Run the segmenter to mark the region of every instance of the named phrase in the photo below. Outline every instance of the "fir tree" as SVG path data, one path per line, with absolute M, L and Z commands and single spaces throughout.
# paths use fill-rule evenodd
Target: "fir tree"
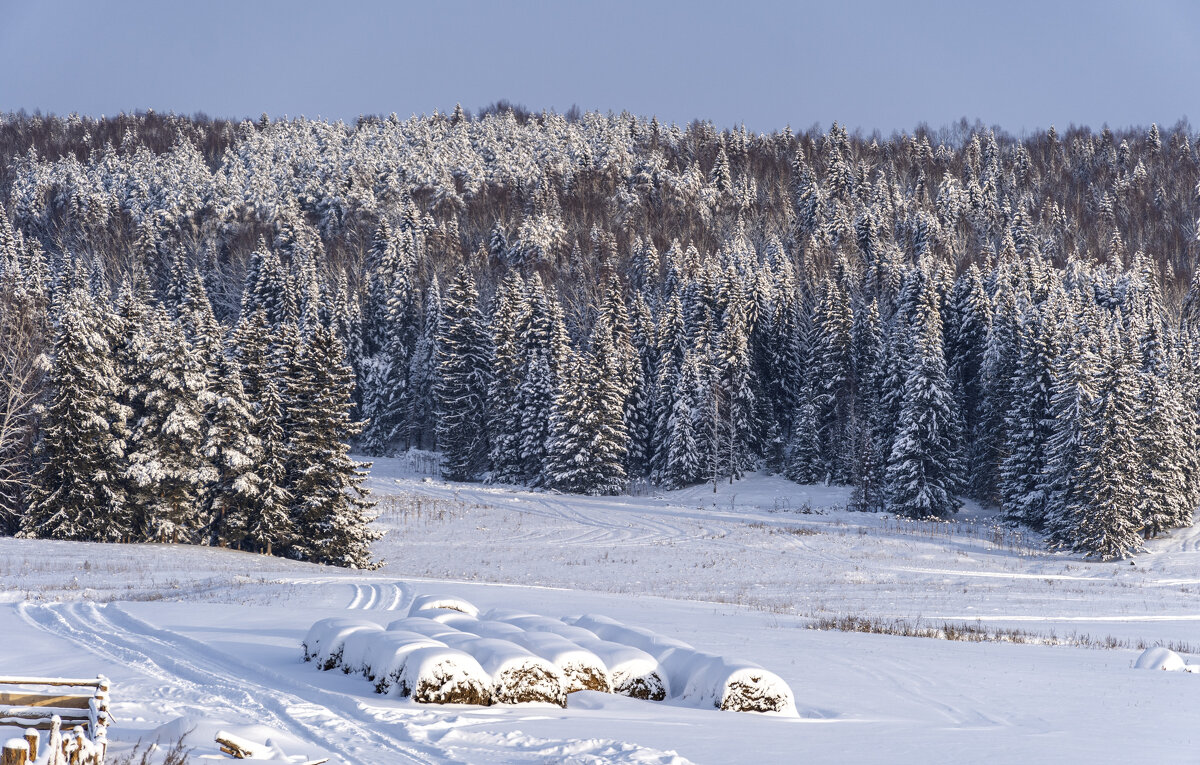
M 55 313 L 61 318 L 54 337 L 54 358 L 50 376 L 50 397 L 42 428 L 40 460 L 22 529 L 23 535 L 61 539 L 118 541 L 129 537 L 130 527 L 121 473 L 127 438 L 126 425 L 128 410 L 120 402 L 121 383 L 109 338 L 102 325 L 102 311 L 87 290 L 77 287 L 67 292 L 56 304 Z
M 486 396 L 490 381 L 489 366 L 489 344 L 478 302 L 478 294 L 469 271 L 463 266 L 448 287 L 438 338 L 438 377 L 433 390 L 439 416 L 437 431 L 438 442 L 443 454 L 444 473 L 452 480 L 476 480 L 486 466 L 487 444 L 485 427 L 487 421 Z
M 207 429 L 204 412 L 212 392 L 208 390 L 202 362 L 177 325 L 159 308 L 151 312 L 141 351 L 134 360 L 139 369 L 131 396 L 141 405 L 138 418 L 132 423 L 125 475 L 131 487 L 128 499 L 133 513 L 135 534 L 155 541 L 188 542 L 203 526 L 199 503 L 202 491 L 212 477 L 212 468 L 204 458 L 203 447 Z
M 347 440 L 358 432 L 362 425 L 350 419 L 351 372 L 345 362 L 344 350 L 330 328 L 318 327 L 302 357 L 310 373 L 294 384 L 289 392 L 289 435 L 288 446 L 290 513 L 294 536 L 288 552 L 293 557 L 315 562 L 352 568 L 371 568 L 375 566 L 370 554 L 370 544 L 382 535 L 371 528 L 370 502 L 366 500 L 368 492 L 362 485 L 370 465 L 359 465 L 349 458 Z
M 926 282 L 916 306 L 911 327 L 913 337 L 896 437 L 889 455 L 886 476 L 889 508 L 894 512 L 911 517 L 947 517 L 958 511 L 959 503 L 953 492 L 959 485 L 957 460 L 953 448 L 956 441 L 954 406 L 946 376 L 942 339 L 941 319 L 933 290 Z

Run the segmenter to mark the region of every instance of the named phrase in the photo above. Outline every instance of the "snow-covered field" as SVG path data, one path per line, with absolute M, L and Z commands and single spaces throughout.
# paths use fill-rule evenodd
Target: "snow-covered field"
M 113 751 L 190 730 L 196 757 L 219 757 L 212 735 L 221 728 L 273 746 L 279 761 L 329 756 L 344 763 L 463 762 L 725 763 L 862 762 L 1195 762 L 1200 736 L 1192 733 L 1200 698 L 1200 675 L 1133 670 L 1139 643 L 1200 644 L 1200 533 L 1190 530 L 1150 544 L 1151 552 L 1130 562 L 1098 563 L 1042 552 L 1040 540 L 994 525 L 986 512 L 970 507 L 956 524 L 910 523 L 844 511 L 846 491 L 764 477 L 643 497 L 585 498 L 446 482 L 411 471 L 417 460 L 379 460 L 370 478 L 388 534 L 375 548 L 387 566 L 371 573 L 346 571 L 228 551 L 170 546 L 107 546 L 0 538 L 0 674 L 107 675 L 113 680 Z M 300 643 L 314 620 L 351 615 L 385 624 L 406 613 L 415 596 L 451 592 L 485 609 L 509 608 L 557 617 L 586 613 L 607 615 L 713 652 L 759 663 L 785 680 L 795 692 L 799 718 L 727 712 L 591 692 L 572 693 L 566 706 L 435 707 L 377 696 L 363 678 L 318 670 L 301 660 Z M 933 626 L 948 620 L 990 630 L 1015 629 L 1030 643 L 965 642 L 809 629 L 817 618 L 838 616 Z

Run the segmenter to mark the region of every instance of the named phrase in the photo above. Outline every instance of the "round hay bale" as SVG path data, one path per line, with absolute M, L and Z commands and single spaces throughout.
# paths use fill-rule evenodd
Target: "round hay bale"
M 678 649 L 695 650 L 693 646 L 679 640 L 665 636 L 648 629 L 624 624 L 611 618 L 599 615 L 586 615 L 567 620 L 574 626 L 586 629 L 595 634 L 602 639 L 636 647 L 661 660 L 666 653 Z
M 548 703 L 566 707 L 566 695 L 564 679 L 561 671 L 550 662 L 509 641 L 462 634 L 440 637 L 448 646 L 465 651 L 475 658 L 492 679 L 492 702 L 507 704 L 530 703 Z
M 670 693 L 669 680 L 654 657 L 638 648 L 596 638 L 575 641 L 578 645 L 596 655 L 604 664 L 608 671 L 613 692 L 618 694 L 640 699 L 658 701 L 664 700 Z
M 563 637 L 554 633 L 519 631 L 507 639 L 520 645 L 534 654 L 554 664 L 563 673 L 565 688 L 567 694 L 582 690 L 590 690 L 612 693 L 612 680 L 604 663 L 598 656 Z
M 469 653 L 444 646 L 427 646 L 413 649 L 403 658 L 402 667 L 395 675 L 393 689 L 396 694 L 420 703 L 489 705 L 492 701 L 491 677 Z
M 304 661 L 315 661 L 320 669 L 329 670 L 340 665 L 344 641 L 348 636 L 361 631 L 382 631 L 382 627 L 376 623 L 363 620 L 338 617 L 319 620 L 311 627 L 302 643 Z
M 460 631 L 433 619 L 422 617 L 406 617 L 390 622 L 387 627 L 387 631 L 410 631 L 436 638 L 443 634 L 454 634 Z
M 455 596 L 434 594 L 419 596 L 415 598 L 409 610 L 409 615 L 415 615 L 422 611 L 451 610 L 461 612 L 473 617 L 477 617 L 480 609 L 463 599 Z
M 363 674 L 372 682 L 376 693 L 388 694 L 397 682 L 404 668 L 408 655 L 419 648 L 445 646 L 440 641 L 414 632 L 387 631 L 379 633 L 370 633 L 369 644 L 363 659 Z
M 789 686 L 778 676 L 753 663 L 693 650 L 678 649 L 663 658 L 662 665 L 667 668 L 673 684 L 682 690 L 679 700 L 701 707 L 711 707 L 728 711 L 775 713 L 797 715 L 794 696 Z M 686 683 L 679 680 L 686 675 Z

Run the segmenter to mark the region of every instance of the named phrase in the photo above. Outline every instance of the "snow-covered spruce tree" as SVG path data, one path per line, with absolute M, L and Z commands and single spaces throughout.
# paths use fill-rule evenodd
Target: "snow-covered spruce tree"
M 59 297 L 54 306 L 59 322 L 54 335 L 54 356 L 49 378 L 49 399 L 42 426 L 42 438 L 37 456 L 40 463 L 29 498 L 29 509 L 23 520 L 22 534 L 26 536 L 81 540 L 118 541 L 128 538 L 131 532 L 121 473 L 127 437 L 126 424 L 128 409 L 120 403 L 121 383 L 107 331 L 103 328 L 104 312 L 85 288 L 75 287 Z
M 572 361 L 554 402 L 546 479 L 549 486 L 561 491 L 588 494 L 617 494 L 624 488 L 626 477 L 624 467 L 627 445 L 627 436 L 623 420 L 624 401 L 616 373 L 620 361 L 612 342 L 612 334 L 605 315 L 600 314 L 592 331 L 592 351 L 581 354 Z
M 491 377 L 488 395 L 489 409 L 490 455 L 491 479 L 498 482 L 515 482 L 520 480 L 522 472 L 520 444 L 520 419 L 517 405 L 518 393 L 521 383 L 524 352 L 518 333 L 528 307 L 525 298 L 525 285 L 518 272 L 514 270 L 508 272 L 498 288 L 491 320 L 492 340 Z
M 660 434 L 661 465 L 656 474 L 656 480 L 669 488 L 679 488 L 696 483 L 701 479 L 701 456 L 697 447 L 694 431 L 695 418 L 692 393 L 700 386 L 700 371 L 696 359 L 689 354 L 685 357 L 679 376 L 673 384 L 672 394 L 669 398 L 672 402 L 672 409 L 659 427 Z
M 846 429 L 852 404 L 852 376 L 851 337 L 853 320 L 849 297 L 836 279 L 827 277 L 822 283 L 818 302 L 814 309 L 812 325 L 812 372 L 815 376 L 821 451 L 826 471 L 836 483 L 845 483 L 849 478 L 849 463 L 845 449 L 849 440 Z
M 1013 402 L 1013 385 L 1019 357 L 1019 316 L 1017 300 L 1010 278 L 1010 269 L 1002 267 L 999 271 L 999 279 L 993 301 L 993 313 L 986 344 L 982 370 L 985 392 L 985 402 L 979 415 L 977 472 L 971 475 L 971 495 L 987 499 L 999 496 L 999 470 L 1005 456 L 1004 448 L 1007 441 L 1006 419 Z
M 426 290 L 420 335 L 417 339 L 410 361 L 409 375 L 408 418 L 409 433 L 406 442 L 417 448 L 428 448 L 434 445 L 435 410 L 433 388 L 436 377 L 437 337 L 442 308 L 441 291 L 436 275 Z
M 981 431 L 985 402 L 984 359 L 991 320 L 990 300 L 985 289 L 981 272 L 977 265 L 973 264 L 958 279 L 951 294 L 952 314 L 951 331 L 947 332 L 948 371 L 963 419 L 964 437 L 964 470 L 968 478 L 967 491 L 973 494 L 981 486 L 970 479 L 984 469 L 987 457 L 979 448 L 987 442 L 987 435 Z
M 141 538 L 162 542 L 192 541 L 204 524 L 200 506 L 201 493 L 213 478 L 213 470 L 203 454 L 207 425 L 204 415 L 211 396 L 201 359 L 185 338 L 182 331 L 160 307 L 150 311 L 140 352 L 132 361 L 138 366 L 132 377 L 136 382 L 130 395 L 140 405 L 137 419 L 132 422 L 125 472 L 130 488 L 127 498 L 134 521 L 134 532 Z
M 241 304 L 241 312 L 244 316 L 260 308 L 265 312 L 268 324 L 275 328 L 285 321 L 295 321 L 297 317 L 297 308 L 295 294 L 288 288 L 286 274 L 277 254 L 260 239 L 257 247 L 250 257 Z
M 551 430 L 550 417 L 558 387 L 555 345 L 557 338 L 554 323 L 555 312 L 551 305 L 557 298 L 547 294 L 539 276 L 535 275 L 529 281 L 526 302 L 516 331 L 521 355 L 520 377 L 515 393 L 513 422 L 519 457 L 519 480 L 538 486 L 544 481 L 547 470 L 547 445 Z
M 1137 404 L 1137 449 L 1144 467 L 1139 481 L 1141 503 L 1138 511 L 1143 523 L 1143 536 L 1148 538 L 1162 535 L 1172 528 L 1189 525 L 1194 508 L 1188 494 L 1187 470 L 1190 466 L 1187 454 L 1188 448 L 1185 431 L 1184 405 L 1178 389 L 1173 386 L 1167 353 L 1163 345 L 1162 328 L 1152 321 L 1143 328 L 1139 339 L 1141 363 Z
M 884 471 L 886 460 L 876 437 L 884 369 L 885 343 L 876 300 L 855 310 L 852 336 L 852 353 L 855 387 L 850 428 L 853 460 L 851 473 L 855 478 L 851 505 L 858 510 L 878 510 L 883 504 Z
M 1081 517 L 1088 501 L 1079 467 L 1088 431 L 1086 419 L 1094 404 L 1099 363 L 1096 347 L 1099 331 L 1097 311 L 1077 299 L 1073 303 L 1070 317 L 1062 328 L 1065 337 L 1073 338 L 1055 360 L 1053 371 L 1054 386 L 1051 401 L 1051 430 L 1041 482 L 1046 500 L 1045 530 L 1053 546 L 1070 549 L 1075 519 Z
M 1027 308 L 1019 323 L 1018 360 L 1011 386 L 1013 393 L 1005 423 L 1006 440 L 1003 460 L 999 470 L 1002 506 L 1008 519 L 1039 529 L 1045 524 L 1046 501 L 1041 478 L 1045 466 L 1052 425 L 1051 416 L 1051 400 L 1053 393 L 1053 365 L 1059 350 L 1058 329 L 1065 317 L 1053 300 Z
M 278 387 L 268 379 L 253 407 L 258 426 L 259 449 L 257 462 L 254 466 L 254 473 L 257 479 L 257 491 L 244 508 L 244 546 L 250 550 L 271 555 L 288 548 L 293 536 L 293 525 L 289 510 L 293 499 L 285 485 L 287 477 L 287 446 L 283 423 L 282 402 Z
M 1136 449 L 1136 399 L 1138 392 L 1135 350 L 1116 327 L 1103 334 L 1094 396 L 1082 419 L 1075 469 L 1074 501 L 1067 500 L 1056 521 L 1055 538 L 1064 546 L 1076 552 L 1106 560 L 1125 558 L 1143 548 L 1138 481 L 1141 465 Z
M 408 376 L 419 330 L 420 316 L 412 278 L 412 259 L 406 248 L 402 248 L 393 265 L 392 280 L 381 319 L 383 323 L 382 347 L 375 358 L 367 384 L 363 411 L 368 419 L 361 443 L 366 453 L 384 455 L 409 445 L 411 404 Z
M 625 419 L 629 438 L 629 450 L 627 458 L 627 473 L 630 478 L 644 478 L 650 475 L 655 433 L 655 419 L 657 388 L 655 384 L 658 352 L 653 315 L 641 292 L 635 294 L 631 315 L 631 332 L 630 339 L 636 354 L 636 366 L 632 374 L 632 386 L 626 399 Z
M 490 344 L 478 304 L 478 295 L 470 271 L 463 265 L 447 288 L 438 338 L 438 377 L 433 390 L 438 412 L 437 441 L 443 455 L 443 472 L 451 480 L 477 480 L 486 466 L 487 450 L 486 424 L 487 420 L 487 392 L 490 382 Z
M 717 347 L 719 375 L 723 406 L 720 450 L 725 452 L 724 459 L 730 480 L 741 478 L 745 471 L 754 468 L 757 425 L 755 418 L 755 382 L 751 365 L 747 323 L 741 303 L 733 303 L 726 311 L 726 316 Z
M 204 443 L 203 457 L 213 466 L 214 480 L 205 492 L 205 539 L 213 546 L 238 546 L 247 534 L 248 510 L 261 501 L 263 483 L 256 471 L 263 463 L 262 441 L 256 434 L 263 426 L 255 418 L 242 386 L 240 370 L 231 362 L 225 362 L 217 371 L 212 392 L 211 418 Z M 264 427 L 279 427 L 275 424 Z
M 347 440 L 357 434 L 362 425 L 350 419 L 351 372 L 346 364 L 344 350 L 332 330 L 322 326 L 317 328 L 301 357 L 309 373 L 290 385 L 288 405 L 289 438 L 287 447 L 291 522 L 294 533 L 287 555 L 304 560 L 352 568 L 370 568 L 374 565 L 369 546 L 382 535 L 373 529 L 367 490 L 362 487 L 369 465 L 359 465 L 349 458 Z
M 911 517 L 947 517 L 958 511 L 960 504 L 955 495 L 961 479 L 953 447 L 957 439 L 954 405 L 947 378 L 942 341 L 941 319 L 936 295 L 929 281 L 925 280 L 915 307 L 911 329 L 913 340 L 906 366 L 908 371 L 904 385 L 897 434 L 889 455 L 886 475 L 888 508 L 893 512 Z

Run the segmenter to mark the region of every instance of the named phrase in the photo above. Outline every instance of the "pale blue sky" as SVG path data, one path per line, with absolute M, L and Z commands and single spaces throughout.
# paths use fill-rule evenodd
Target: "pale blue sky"
M 534 108 L 625 110 L 683 124 L 697 117 L 763 131 L 838 122 L 886 133 L 925 122 L 937 128 L 965 116 L 1018 133 L 1052 124 L 1171 125 L 1200 102 L 1200 3 L 1183 0 L 1060 2 L 866 2 L 781 3 L 612 1 L 602 2 L 331 2 L 112 0 L 0 0 L 0 108 L 98 114 L 145 108 L 235 117 L 286 114 L 349 120 L 362 113 L 427 113 L 459 103 L 472 110 L 502 98 Z

